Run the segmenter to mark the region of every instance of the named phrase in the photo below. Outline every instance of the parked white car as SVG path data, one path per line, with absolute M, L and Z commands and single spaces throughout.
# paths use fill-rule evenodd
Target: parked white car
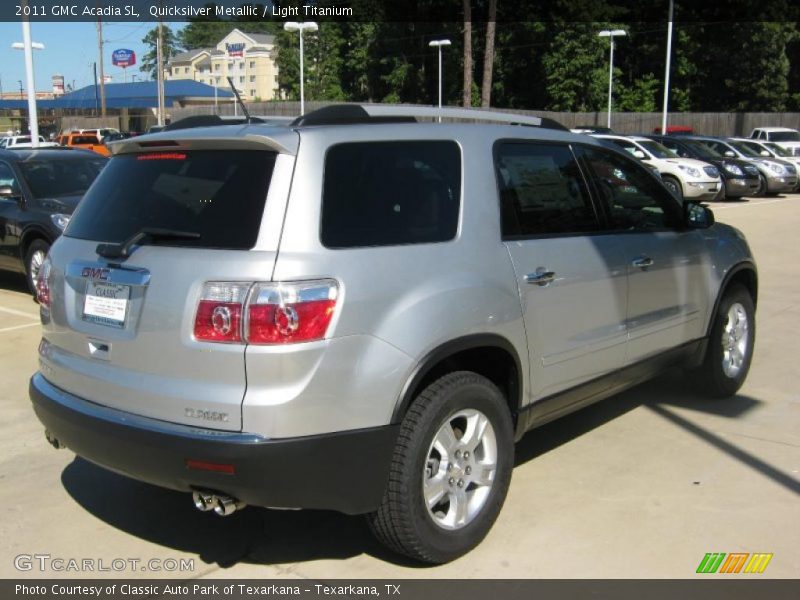
M 773 142 L 792 153 L 793 156 L 800 156 L 800 133 L 798 130 L 784 127 L 762 127 L 754 129 L 751 133 L 750 138 L 756 140 L 768 142 Z
M 719 195 L 722 184 L 718 168 L 699 160 L 681 157 L 656 141 L 640 136 L 596 135 L 594 137 L 607 140 L 617 145 L 639 159 L 656 167 L 660 174 L 664 185 L 679 198 L 688 198 L 694 200 L 711 200 Z
M 0 148 L 11 150 L 11 149 L 32 148 L 32 140 L 30 135 L 20 135 L 16 136 L 11 136 L 5 137 L 0 140 Z M 59 144 L 52 142 L 47 142 L 44 136 L 39 135 L 39 147 L 57 147 Z

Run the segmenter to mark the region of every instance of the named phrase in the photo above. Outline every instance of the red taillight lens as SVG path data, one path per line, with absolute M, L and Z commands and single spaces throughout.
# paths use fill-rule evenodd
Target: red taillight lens
M 49 309 L 51 304 L 50 282 L 51 264 L 49 257 L 47 257 L 40 268 L 35 282 L 36 298 L 41 308 Z
M 244 303 L 251 284 L 245 283 L 208 282 L 204 286 L 201 298 L 197 310 L 194 323 L 194 337 L 198 340 L 203 341 L 227 343 L 237 343 L 242 341 L 242 317 L 244 313 Z
M 326 334 L 334 313 L 338 296 L 338 284 L 332 280 L 274 284 L 258 284 L 255 288 L 248 306 L 249 314 L 247 334 L 247 342 L 253 344 L 280 344 L 305 342 L 323 339 Z

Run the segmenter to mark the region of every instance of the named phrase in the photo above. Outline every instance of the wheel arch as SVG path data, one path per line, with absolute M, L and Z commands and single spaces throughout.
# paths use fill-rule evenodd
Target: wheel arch
M 392 416 L 391 423 L 395 424 L 401 421 L 414 399 L 426 386 L 446 373 L 459 370 L 466 370 L 475 372 L 486 377 L 498 386 L 505 395 L 512 418 L 515 423 L 519 409 L 522 405 L 524 376 L 522 362 L 514 345 L 505 337 L 495 334 L 474 334 L 451 340 L 435 348 L 421 359 L 408 378 L 396 403 Z
M 43 228 L 36 225 L 33 225 L 24 230 L 20 238 L 19 251 L 19 256 L 24 268 L 28 268 L 25 264 L 25 259 L 29 248 L 33 241 L 40 239 L 50 245 L 52 245 L 54 241 L 51 235 Z
M 720 304 L 727 290 L 734 284 L 740 284 L 747 289 L 751 296 L 754 308 L 757 307 L 758 291 L 758 277 L 756 268 L 754 263 L 750 261 L 743 261 L 733 266 L 724 277 L 715 300 L 707 328 L 707 336 L 709 336 L 714 322 L 714 317 L 717 313 Z

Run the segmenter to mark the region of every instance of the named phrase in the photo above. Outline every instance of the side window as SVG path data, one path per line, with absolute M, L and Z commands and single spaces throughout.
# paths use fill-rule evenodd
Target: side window
M 659 140 L 660 143 L 670 150 L 677 154 L 681 157 L 689 157 L 689 154 L 686 149 L 670 140 Z
M 16 192 L 20 191 L 16 176 L 11 168 L 8 164 L 4 163 L 0 163 L 0 187 L 9 186 Z
M 500 193 L 503 237 L 577 233 L 599 230 L 599 222 L 576 161 L 569 147 L 563 145 L 504 142 L 497 145 L 495 153 L 495 163 Z
M 592 177 L 612 226 L 615 230 L 678 228 L 682 222 L 680 206 L 664 187 L 639 164 L 622 156 L 596 148 L 585 148 L 583 153 Z
M 609 140 L 630 154 L 635 155 L 636 150 L 638 150 L 636 145 L 628 141 L 622 140 L 612 139 L 614 140 Z
M 329 148 L 325 161 L 322 204 L 321 241 L 328 248 L 345 248 L 443 242 L 454 238 L 457 232 L 461 190 L 461 156 L 459 146 L 454 141 L 394 141 L 390 142 L 364 142 L 340 144 Z
M 709 141 L 704 143 L 720 154 L 725 155 L 725 151 L 729 151 L 729 148 L 720 142 Z

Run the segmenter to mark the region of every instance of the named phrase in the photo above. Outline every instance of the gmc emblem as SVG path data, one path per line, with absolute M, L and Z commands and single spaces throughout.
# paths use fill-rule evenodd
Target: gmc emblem
M 84 267 L 81 272 L 82 277 L 87 278 L 96 279 L 100 280 L 105 281 L 107 280 L 111 269 L 106 268 L 94 267 Z

